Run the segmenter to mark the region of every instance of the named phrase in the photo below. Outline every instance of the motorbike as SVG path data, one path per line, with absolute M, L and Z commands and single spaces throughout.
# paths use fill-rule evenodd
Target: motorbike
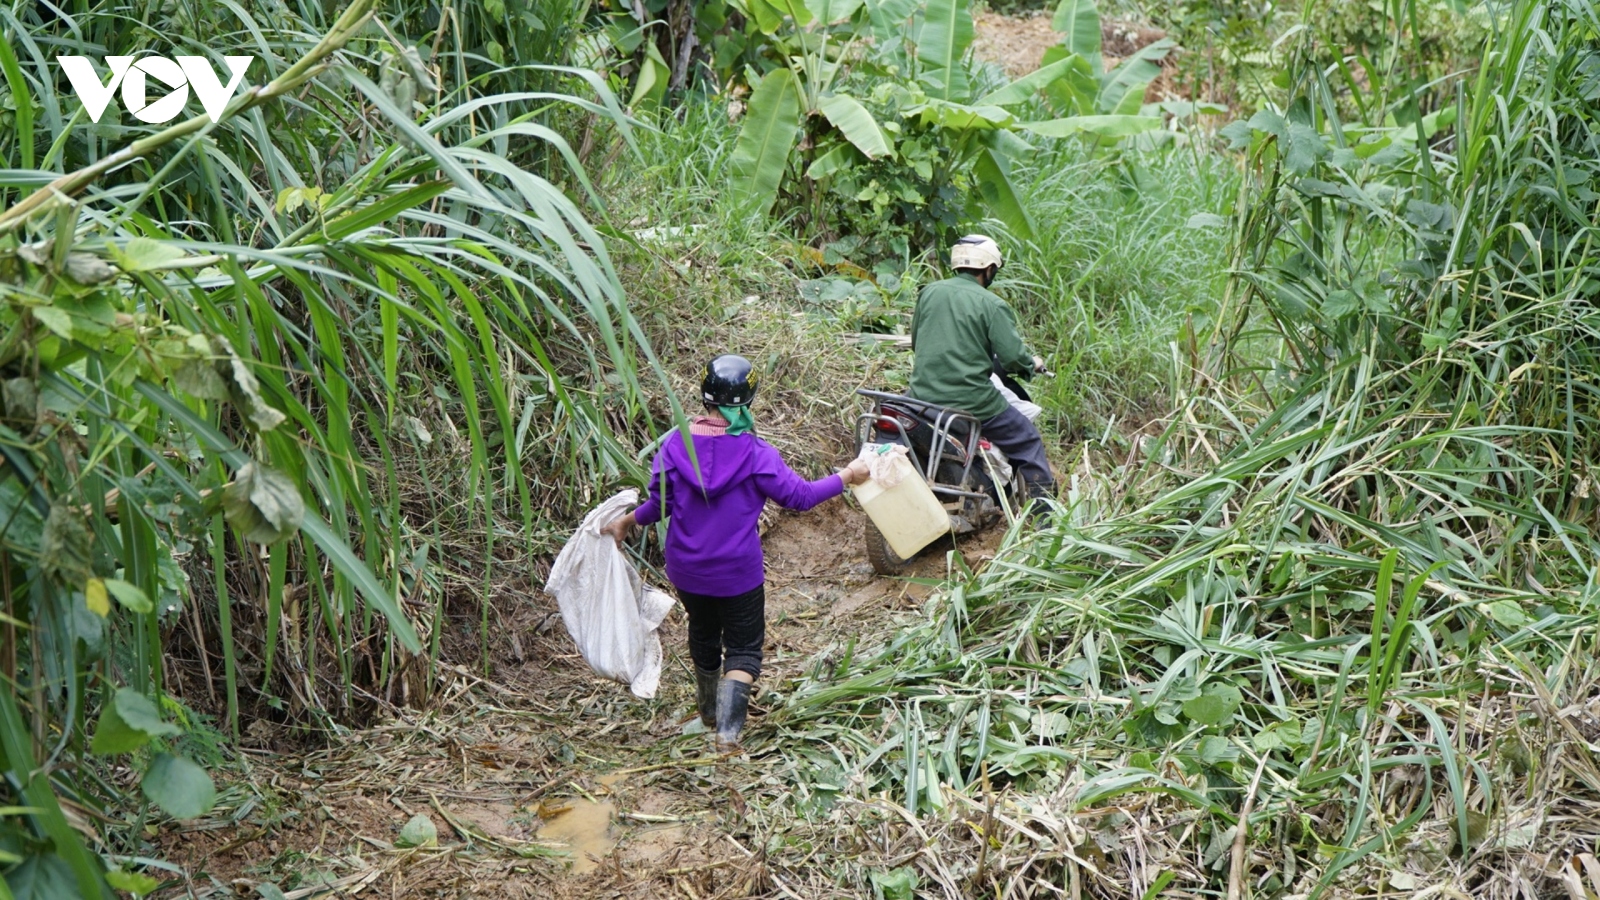
M 1014 512 L 1026 504 L 1027 488 L 1000 450 L 981 438 L 978 420 L 969 413 L 899 394 L 860 388 L 857 393 L 870 401 L 870 407 L 857 418 L 856 429 L 857 454 L 866 442 L 904 445 L 914 469 L 923 477 L 950 516 L 952 534 L 960 535 L 978 531 L 1000 520 L 1008 509 Z M 888 576 L 902 574 L 912 560 L 896 556 L 877 527 L 868 518 L 864 534 L 867 558 L 875 573 Z M 1002 383 L 1025 401 L 1027 393 L 1005 373 L 998 372 Z

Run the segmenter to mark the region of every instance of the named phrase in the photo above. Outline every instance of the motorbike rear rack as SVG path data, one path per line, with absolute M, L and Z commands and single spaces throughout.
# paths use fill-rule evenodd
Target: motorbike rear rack
M 856 447 L 858 455 L 862 446 L 870 440 L 872 429 L 886 421 L 891 423 L 906 447 L 914 467 L 919 470 L 934 493 L 958 503 L 965 499 L 980 501 L 990 499 L 985 492 L 967 490 L 974 461 L 978 458 L 980 437 L 978 420 L 968 413 L 902 395 L 859 388 L 856 393 L 873 401 L 872 409 L 858 416 L 856 423 Z M 927 461 L 922 460 L 901 423 L 896 418 L 882 416 L 882 406 L 885 401 L 910 408 L 933 419 L 933 432 Z M 943 484 L 936 480 L 937 465 L 947 445 L 964 453 L 964 461 L 960 487 Z M 960 441 L 951 434 L 952 427 L 963 423 L 968 425 L 965 442 Z

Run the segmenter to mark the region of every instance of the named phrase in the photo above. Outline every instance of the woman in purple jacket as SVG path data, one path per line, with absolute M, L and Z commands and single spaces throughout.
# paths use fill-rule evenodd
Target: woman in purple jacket
M 670 517 L 665 546 L 666 571 L 688 615 L 688 640 L 697 675 L 697 707 L 704 725 L 716 729 L 719 745 L 735 745 L 745 722 L 751 685 L 760 672 L 764 639 L 764 570 L 758 520 L 767 499 L 789 509 L 806 510 L 842 493 L 845 486 L 866 480 L 866 463 L 859 462 L 817 481 L 805 481 L 786 465 L 777 450 L 755 435 L 749 406 L 758 384 L 749 361 L 737 355 L 721 355 L 707 363 L 701 394 L 709 415 L 696 417 L 689 427 L 695 457 L 692 461 L 681 437 L 669 435 L 655 457 L 647 501 L 606 527 L 620 544 L 635 524 L 648 525 Z

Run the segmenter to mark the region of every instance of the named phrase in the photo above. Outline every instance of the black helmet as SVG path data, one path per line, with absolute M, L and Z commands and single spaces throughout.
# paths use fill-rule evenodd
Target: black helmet
M 750 362 L 740 355 L 723 354 L 707 362 L 701 388 L 704 403 L 709 406 L 726 406 L 733 407 L 748 406 L 755 395 L 759 380 Z

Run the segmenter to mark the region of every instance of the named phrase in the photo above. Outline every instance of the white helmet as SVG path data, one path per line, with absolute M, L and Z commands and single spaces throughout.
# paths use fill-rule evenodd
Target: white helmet
M 972 234 L 960 238 L 951 249 L 951 268 L 962 269 L 984 270 L 992 266 L 998 269 L 1003 267 L 1003 260 L 1000 249 L 995 241 L 984 235 Z

